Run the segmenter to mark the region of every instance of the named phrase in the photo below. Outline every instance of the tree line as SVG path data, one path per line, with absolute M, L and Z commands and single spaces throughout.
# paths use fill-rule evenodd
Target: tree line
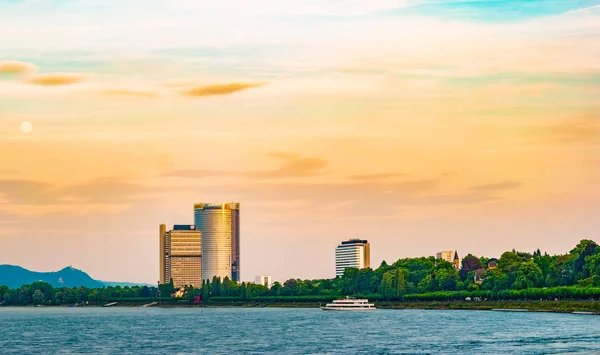
M 182 301 L 192 302 L 199 294 L 202 301 L 217 300 L 325 300 L 347 295 L 364 295 L 376 300 L 420 300 L 463 299 L 468 296 L 497 299 L 518 299 L 589 298 L 600 297 L 600 247 L 593 240 L 582 240 L 566 254 L 551 256 L 538 250 L 531 253 L 513 250 L 505 252 L 497 259 L 467 255 L 462 259 L 462 266 L 458 269 L 451 263 L 432 257 L 404 258 L 389 265 L 384 261 L 377 269 L 346 269 L 343 276 L 332 279 L 320 279 L 312 280 L 290 279 L 283 283 L 275 282 L 270 288 L 259 284 L 232 281 L 227 277 L 222 280 L 218 277 L 204 281 L 200 288 L 187 287 L 178 295 Z M 79 288 L 54 288 L 47 283 L 37 282 L 14 290 L 0 285 L 0 302 L 5 305 L 45 304 L 49 305 L 74 304 L 99 304 L 105 302 L 132 300 L 172 300 L 176 290 L 172 282 L 156 287 L 139 286 L 129 287 L 105 287 L 97 289 Z

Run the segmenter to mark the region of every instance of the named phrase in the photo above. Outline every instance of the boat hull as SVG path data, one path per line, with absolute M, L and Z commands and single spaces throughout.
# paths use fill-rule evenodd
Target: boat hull
M 361 308 L 355 307 L 357 308 L 347 307 L 321 307 L 322 310 L 327 311 L 373 311 L 377 309 L 373 307 L 371 308 Z

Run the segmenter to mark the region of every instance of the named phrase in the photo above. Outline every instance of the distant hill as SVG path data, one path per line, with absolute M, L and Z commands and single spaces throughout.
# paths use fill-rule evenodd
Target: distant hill
M 55 272 L 39 272 L 31 271 L 16 265 L 5 265 L 0 265 L 0 285 L 4 285 L 10 288 L 16 288 L 36 282 L 40 281 L 49 283 L 54 287 L 77 287 L 84 286 L 88 288 L 100 288 L 104 286 L 121 286 L 121 287 L 138 285 L 143 286 L 154 286 L 148 284 L 140 283 L 118 282 L 106 282 L 92 279 L 87 273 L 69 266 Z
M 102 283 L 91 278 L 87 273 L 69 266 L 55 272 L 37 272 L 28 270 L 19 266 L 11 265 L 0 265 L 0 285 L 4 285 L 10 288 L 18 288 L 25 285 L 40 281 L 49 283 L 54 287 L 77 287 L 84 286 L 90 288 L 94 288 L 103 287 Z
M 145 283 L 141 283 L 121 282 L 116 282 L 102 281 L 98 281 L 100 282 L 105 286 L 112 286 L 114 287 L 119 286 L 124 287 L 129 286 L 127 287 L 137 286 L 141 286 L 156 287 L 156 285 L 153 285 Z

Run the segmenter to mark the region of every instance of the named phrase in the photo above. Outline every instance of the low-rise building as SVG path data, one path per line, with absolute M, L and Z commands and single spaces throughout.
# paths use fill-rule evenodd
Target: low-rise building
M 436 254 L 436 259 L 441 259 L 450 263 L 453 264 L 456 269 L 460 269 L 460 259 L 458 255 L 457 251 L 442 251 L 437 253 Z
M 271 276 L 267 275 L 260 275 L 255 277 L 254 282 L 256 284 L 260 284 L 270 288 L 272 285 L 272 280 Z
M 483 283 L 483 274 L 488 270 L 484 269 L 477 269 L 476 271 L 475 269 L 474 279 L 474 283 L 479 284 Z

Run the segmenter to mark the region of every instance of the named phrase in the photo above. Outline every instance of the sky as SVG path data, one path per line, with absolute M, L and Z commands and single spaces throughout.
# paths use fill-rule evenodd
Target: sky
M 0 263 L 16 264 L 37 271 L 52 271 L 70 264 L 101 280 L 155 283 L 158 278 L 158 224 L 193 224 L 193 203 L 234 201 L 241 203 L 241 277 L 248 281 L 263 273 L 277 280 L 334 277 L 334 247 L 351 237 L 370 240 L 372 266 L 406 257 L 428 256 L 445 249 L 494 257 L 509 249 L 566 253 L 581 239 L 600 240 L 600 1 L 398 0 L 351 1 L 315 0 L 238 0 L 206 1 L 160 0 L 0 0 Z

